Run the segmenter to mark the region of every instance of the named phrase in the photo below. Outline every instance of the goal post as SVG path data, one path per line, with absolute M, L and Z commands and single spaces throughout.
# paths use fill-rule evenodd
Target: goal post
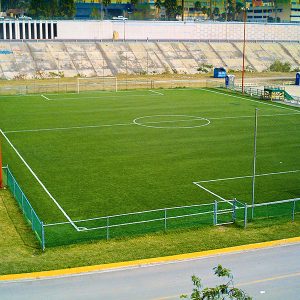
M 81 77 L 77 78 L 77 94 L 81 93 L 85 91 L 110 91 L 117 92 L 118 90 L 118 84 L 117 77 L 101 77 L 83 78 L 79 78 Z

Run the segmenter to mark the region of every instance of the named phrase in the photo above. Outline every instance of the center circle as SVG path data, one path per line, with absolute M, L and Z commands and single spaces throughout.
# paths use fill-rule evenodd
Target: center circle
M 202 117 L 197 116 L 185 115 L 153 115 L 149 116 L 145 116 L 139 117 L 133 120 L 133 123 L 140 126 L 152 128 L 186 128 L 188 129 L 201 127 L 206 126 L 210 124 L 210 120 Z

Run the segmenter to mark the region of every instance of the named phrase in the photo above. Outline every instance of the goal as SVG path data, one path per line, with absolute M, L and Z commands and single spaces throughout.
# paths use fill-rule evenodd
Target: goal
M 92 78 L 77 78 L 77 93 L 80 93 L 86 91 L 112 91 L 117 92 L 118 88 L 117 82 L 117 78 L 115 77 L 94 77 Z

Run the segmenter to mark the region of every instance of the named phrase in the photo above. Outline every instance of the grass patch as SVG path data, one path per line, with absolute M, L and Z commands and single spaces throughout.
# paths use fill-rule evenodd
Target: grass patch
M 26 224 L 16 203 L 7 190 L 0 190 L 0 217 L 1 221 L 0 232 L 0 271 L 1 275 L 8 274 L 41 271 L 73 267 L 117 262 L 171 255 L 207 250 L 286 238 L 300 236 L 300 221 L 299 214 L 294 222 L 282 219 L 271 219 L 250 223 L 246 230 L 236 226 L 207 227 L 190 230 L 181 230 L 130 238 L 114 239 L 107 242 L 101 241 L 46 249 L 43 254 L 32 233 Z
M 257 174 L 300 170 L 300 158 L 296 155 L 300 141 L 299 131 L 300 125 L 299 110 L 255 100 L 251 98 L 243 99 L 209 90 L 189 89 L 171 90 L 92 93 L 49 95 L 49 101 L 39 95 L 23 97 L 2 97 L 0 103 L 0 110 L 5 112 L 0 121 L 0 127 L 64 210 L 73 221 L 97 217 L 178 206 L 210 203 L 216 199 L 213 195 L 192 183 L 196 181 L 252 175 L 254 109 L 259 107 L 259 123 L 257 147 Z M 3 142 L 3 156 L 39 217 L 45 224 L 66 221 L 65 216 L 32 176 L 8 143 Z M 256 202 L 266 202 L 299 197 L 299 172 L 265 177 L 257 179 Z M 236 198 L 242 202 L 251 202 L 251 181 L 242 179 L 208 183 L 209 189 L 227 199 Z M 84 232 L 73 234 L 72 226 L 60 226 L 46 230 L 46 245 L 59 245 L 106 237 L 96 231 L 90 236 Z M 146 232 L 155 231 L 164 224 L 154 223 Z M 91 222 L 80 226 L 94 228 L 95 224 Z M 114 236 L 123 236 L 116 230 Z M 162 218 L 155 213 L 152 218 Z

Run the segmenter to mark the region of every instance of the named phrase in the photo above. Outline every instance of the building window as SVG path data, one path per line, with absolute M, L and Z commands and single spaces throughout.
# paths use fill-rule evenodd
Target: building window
M 49 23 L 47 24 L 48 26 L 48 39 L 51 39 L 52 37 L 52 30 L 51 25 L 53 24 Z
M 3 25 L 5 24 L 1 23 L 0 24 L 0 39 L 4 39 L 4 26 Z
M 55 39 L 56 36 L 57 38 L 57 23 L 52 24 L 54 25 L 53 28 L 54 34 L 53 34 Z
M 19 23 L 19 29 L 20 35 L 20 39 L 24 39 L 23 32 L 23 23 Z
M 46 24 L 44 23 L 42 23 L 42 39 L 46 39 Z
M 30 24 L 26 23 L 25 24 L 25 39 L 29 39 L 29 26 L 28 25 Z
M 30 23 L 31 33 L 31 39 L 35 39 L 34 28 L 34 23 Z
M 12 23 L 12 39 L 16 39 L 16 28 L 15 25 L 16 27 L 15 23 Z
M 40 28 L 40 23 L 37 23 L 36 26 L 36 37 L 37 39 L 41 39 Z
M 6 23 L 6 39 L 10 39 L 10 32 L 9 23 Z

